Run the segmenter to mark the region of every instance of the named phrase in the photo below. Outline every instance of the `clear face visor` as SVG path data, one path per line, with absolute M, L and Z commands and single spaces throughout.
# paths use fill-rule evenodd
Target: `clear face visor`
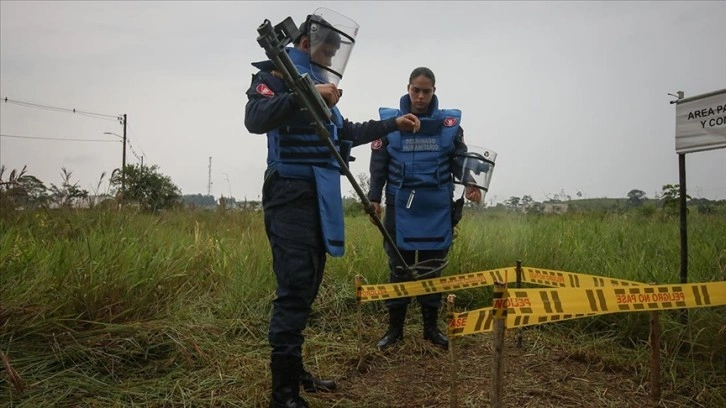
M 489 149 L 473 146 L 469 146 L 469 151 L 464 153 L 455 155 L 454 182 L 461 185 L 468 186 L 473 186 L 479 189 L 482 193 L 482 200 L 488 191 L 493 172 L 497 153 Z
M 316 78 L 323 82 L 329 82 L 337 85 L 341 79 L 353 48 L 359 25 L 348 18 L 326 8 L 318 8 L 313 15 L 308 16 L 306 30 L 310 43 L 310 55 L 312 63 L 318 68 L 318 73 L 323 78 Z

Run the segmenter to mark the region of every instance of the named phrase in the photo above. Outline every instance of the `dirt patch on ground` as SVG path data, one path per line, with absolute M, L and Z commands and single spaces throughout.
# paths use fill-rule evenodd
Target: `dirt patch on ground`
M 656 406 L 650 400 L 647 380 L 623 367 L 618 367 L 569 351 L 558 343 L 549 340 L 536 331 L 525 332 L 521 348 L 517 348 L 515 331 L 508 331 L 505 351 L 504 374 L 504 407 L 641 407 Z M 339 389 L 333 393 L 306 395 L 312 407 L 452 407 L 452 366 L 449 352 L 431 345 L 411 329 L 404 341 L 382 353 L 370 347 L 366 350 L 363 364 L 358 368 L 358 359 L 349 362 L 350 369 L 338 381 Z M 491 407 L 492 354 L 490 333 L 456 339 L 456 395 L 458 407 Z M 668 407 L 693 406 L 686 397 L 668 396 L 664 394 L 657 406 Z

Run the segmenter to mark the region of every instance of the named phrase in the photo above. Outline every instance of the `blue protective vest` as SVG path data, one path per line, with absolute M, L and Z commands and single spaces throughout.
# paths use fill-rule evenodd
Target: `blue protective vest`
M 328 253 L 333 256 L 342 256 L 344 252 L 344 216 L 340 183 L 341 168 L 325 142 L 321 140 L 305 117 L 298 123 L 285 125 L 268 132 L 268 169 L 276 169 L 279 175 L 286 178 L 299 178 L 315 180 L 324 242 Z M 337 131 L 343 127 L 343 118 L 337 107 L 333 107 L 331 121 L 326 127 L 334 144 L 347 163 L 352 145 L 352 141 L 340 140 Z M 292 48 L 287 51 L 300 74 L 309 74 L 315 83 L 321 83 L 311 67 L 309 56 L 300 50 Z
M 462 111 L 455 109 L 440 110 L 435 106 L 430 117 L 420 117 L 421 127 L 416 134 L 396 131 L 387 135 L 388 142 L 387 151 L 390 156 L 386 186 L 386 195 L 395 197 L 394 203 L 396 222 L 396 245 L 403 250 L 434 250 L 449 249 L 452 241 L 451 205 L 454 186 L 452 176 L 451 157 L 455 149 L 454 141 L 459 129 Z M 407 111 L 404 97 L 408 102 L 408 94 L 402 98 L 402 109 L 380 108 L 379 112 L 381 119 L 400 116 Z

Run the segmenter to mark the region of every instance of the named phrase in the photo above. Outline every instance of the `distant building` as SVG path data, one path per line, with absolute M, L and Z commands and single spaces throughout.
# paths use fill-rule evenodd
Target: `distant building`
M 544 206 L 543 211 L 545 213 L 563 214 L 567 212 L 568 210 L 568 204 L 566 203 L 544 203 L 543 206 Z
M 105 201 L 114 199 L 113 197 L 108 195 L 90 195 L 86 197 L 71 197 L 68 201 L 68 208 L 85 209 L 91 208 L 96 206 L 100 204 Z M 57 209 L 63 206 L 56 201 L 52 201 L 48 203 L 48 209 Z

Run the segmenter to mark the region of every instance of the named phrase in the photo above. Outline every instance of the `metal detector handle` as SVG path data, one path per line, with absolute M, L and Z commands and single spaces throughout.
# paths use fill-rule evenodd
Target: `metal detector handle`
M 259 35 L 257 39 L 258 44 L 264 49 L 267 56 L 281 73 L 286 84 L 296 99 L 299 105 L 313 125 L 319 138 L 325 143 L 361 200 L 365 211 L 372 219 L 394 252 L 400 264 L 408 272 L 412 271 L 406 262 L 376 213 L 373 205 L 355 179 L 345 161 L 337 150 L 325 125 L 330 122 L 332 114 L 308 74 L 300 75 L 284 48 L 300 34 L 291 17 L 287 18 L 273 28 L 269 20 L 265 20 L 257 29 Z
M 257 39 L 258 44 L 264 49 L 267 56 L 281 73 L 286 84 L 292 92 L 298 103 L 306 112 L 317 129 L 319 124 L 324 131 L 326 139 L 330 139 L 329 134 L 322 121 L 329 122 L 332 114 L 325 102 L 315 88 L 314 84 L 308 75 L 300 75 L 284 48 L 300 33 L 291 18 L 287 18 L 273 28 L 269 20 L 265 20 L 257 29 L 259 35 Z

